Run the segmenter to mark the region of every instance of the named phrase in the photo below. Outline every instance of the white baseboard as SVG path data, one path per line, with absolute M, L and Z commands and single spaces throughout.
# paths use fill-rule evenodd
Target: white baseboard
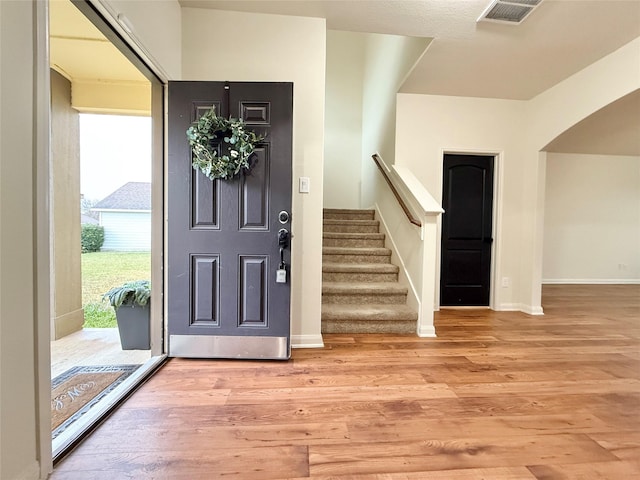
M 436 334 L 435 327 L 433 326 L 421 326 L 420 328 L 419 326 L 417 333 L 418 337 L 431 338 L 436 338 Z
M 521 311 L 530 315 L 544 315 L 544 312 L 542 306 L 538 306 L 522 305 Z
M 291 344 L 292 348 L 323 348 L 324 346 L 323 339 L 321 333 L 316 335 L 291 335 Z
M 595 284 L 593 285 L 602 284 L 640 284 L 640 279 L 543 279 L 541 284 Z
M 520 311 L 520 304 L 514 303 L 504 303 L 494 307 L 493 310 L 498 311 Z
M 507 304 L 502 304 L 493 309 L 496 311 L 516 311 L 525 313 L 531 315 L 545 315 L 541 306 L 536 306 L 526 305 L 518 303 L 509 303 Z

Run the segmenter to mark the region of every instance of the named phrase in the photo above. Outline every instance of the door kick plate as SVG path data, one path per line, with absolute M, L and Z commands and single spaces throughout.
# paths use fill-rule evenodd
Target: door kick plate
M 265 359 L 286 360 L 290 358 L 290 345 L 287 337 L 249 336 L 220 336 L 198 335 L 169 335 L 169 356 L 187 358 L 215 358 L 238 359 Z

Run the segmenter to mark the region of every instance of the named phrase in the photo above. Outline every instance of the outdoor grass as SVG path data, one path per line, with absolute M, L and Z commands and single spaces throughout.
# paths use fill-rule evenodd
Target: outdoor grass
M 128 281 L 150 279 L 150 252 L 142 252 L 129 253 L 123 252 L 96 252 L 82 254 L 81 258 L 82 270 L 82 300 L 85 319 L 84 328 L 113 328 L 117 326 L 114 310 L 107 301 L 102 300 L 102 295 L 112 288 Z

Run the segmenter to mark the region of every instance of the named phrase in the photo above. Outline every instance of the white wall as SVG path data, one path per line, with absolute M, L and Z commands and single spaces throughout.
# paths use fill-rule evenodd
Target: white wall
M 104 227 L 104 243 L 101 249 L 103 251 L 120 251 L 124 252 L 143 251 L 151 251 L 151 212 L 112 212 L 102 211 L 100 214 L 100 225 Z
M 497 155 L 494 173 L 496 182 L 494 212 L 494 263 L 496 267 L 495 278 L 509 277 L 511 281 L 508 288 L 495 288 L 492 306 L 498 310 L 520 309 L 520 286 L 518 281 L 521 265 L 519 246 L 521 239 L 521 228 L 519 217 L 522 201 L 521 187 L 525 180 L 523 168 L 523 147 L 521 126 L 524 120 L 524 102 L 519 101 L 406 94 L 399 94 L 396 153 L 396 165 L 406 166 L 421 181 L 437 202 L 442 203 L 443 153 L 484 153 Z
M 640 283 L 640 157 L 568 154 L 548 154 L 546 169 L 546 196 L 544 222 L 543 283 Z
M 0 271 L 0 479 L 37 479 L 39 474 L 36 418 L 35 333 L 36 318 L 34 264 L 35 259 L 34 228 L 36 217 L 34 183 L 35 170 L 34 131 L 34 25 L 35 2 L 9 2 L 1 1 L 0 6 Z M 44 325 L 50 326 L 47 318 Z
M 187 80 L 236 81 L 289 81 L 294 83 L 293 166 L 293 189 L 292 228 L 293 232 L 292 255 L 292 278 L 297 279 L 292 285 L 292 345 L 297 346 L 317 346 L 322 344 L 320 329 L 321 285 L 321 249 L 323 190 L 324 116 L 326 31 L 324 19 L 269 15 L 186 8 L 182 11 L 183 53 L 183 78 Z M 211 30 L 214 25 L 217 38 L 233 39 L 221 46 L 202 41 L 202 33 Z M 297 183 L 300 176 L 310 177 L 311 193 L 297 194 Z
M 614 52 L 582 70 L 539 95 L 528 102 L 528 127 L 533 149 L 541 150 L 558 136 L 588 116 L 624 96 L 640 89 L 640 36 Z
M 432 39 L 388 35 L 370 34 L 367 38 L 365 53 L 363 96 L 363 121 L 361 183 L 362 183 L 360 207 L 371 207 L 375 204 L 376 167 L 371 158 L 374 153 L 378 153 L 389 165 L 394 164 L 396 132 L 396 95 L 405 79 L 425 51 Z
M 396 164 L 405 165 L 421 180 L 436 200 L 441 200 L 442 166 L 442 152 L 499 153 L 498 159 L 494 243 L 495 262 L 493 305 L 495 309 L 516 309 L 531 313 L 541 313 L 541 285 L 542 279 L 546 153 L 541 150 L 557 136 L 599 109 L 640 87 L 640 37 L 529 101 L 517 101 L 421 95 L 399 94 L 396 148 Z M 511 280 L 511 286 L 503 289 L 497 282 L 506 276 Z M 414 146 L 417 138 L 421 144 L 418 154 Z
M 130 0 L 89 0 L 98 6 L 101 11 L 105 11 L 116 20 L 118 14 L 123 14 L 133 28 L 130 37 L 141 49 L 143 54 L 158 67 L 167 79 L 176 80 L 181 78 L 181 58 L 182 54 L 181 31 L 181 8 L 177 0 L 134 1 Z
M 324 208 L 360 208 L 360 185 L 362 150 L 362 98 L 364 57 L 366 34 L 327 30 L 327 37 L 325 130 L 324 171 Z
M 390 35 L 327 31 L 327 55 L 325 145 L 325 208 L 349 208 L 372 207 L 375 202 L 376 168 L 371 159 L 372 154 L 379 153 L 389 165 L 394 161 L 396 94 L 407 76 L 426 49 L 432 39 Z
M 383 177 L 381 172 L 377 170 L 375 178 L 377 183 L 375 187 L 377 193 L 375 206 L 378 218 L 381 222 L 381 232 L 386 234 L 386 246 L 392 249 L 391 263 L 400 267 L 399 278 L 400 283 L 407 285 L 409 289 L 407 304 L 418 311 L 421 302 L 420 293 L 422 289 L 422 249 L 421 228 L 410 223 L 396 198 Z
M 523 257 L 529 260 L 523 264 L 521 279 L 527 296 L 523 301 L 529 304 L 540 303 L 541 296 L 544 232 L 544 212 L 546 155 L 538 152 L 560 135 L 585 118 L 620 98 L 640 89 L 640 36 L 614 52 L 592 64 L 527 102 L 527 123 L 522 127 L 528 132 L 527 141 L 526 177 L 531 179 L 523 185 L 523 207 L 522 211 L 523 241 L 521 245 Z

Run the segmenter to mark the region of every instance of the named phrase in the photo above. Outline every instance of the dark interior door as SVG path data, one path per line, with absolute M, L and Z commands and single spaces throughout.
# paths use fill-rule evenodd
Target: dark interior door
M 279 213 L 290 212 L 292 176 L 292 122 L 293 88 L 292 83 L 208 82 L 169 82 L 168 231 L 168 327 L 170 356 L 210 358 L 288 358 L 290 353 L 290 269 L 287 265 L 287 279 L 275 281 L 280 264 L 279 230 L 291 230 L 289 219 Z M 214 105 L 218 115 L 243 118 L 249 128 L 265 137 L 253 154 L 251 171 L 232 180 L 211 180 L 191 166 L 191 152 L 185 132 L 193 122 Z M 283 253 L 287 264 L 290 258 L 288 246 Z
M 445 154 L 444 159 L 443 184 L 443 207 L 445 211 L 442 218 L 441 306 L 489 306 L 490 298 L 490 282 L 492 234 L 493 188 L 493 173 L 494 157 L 467 155 L 453 155 Z

